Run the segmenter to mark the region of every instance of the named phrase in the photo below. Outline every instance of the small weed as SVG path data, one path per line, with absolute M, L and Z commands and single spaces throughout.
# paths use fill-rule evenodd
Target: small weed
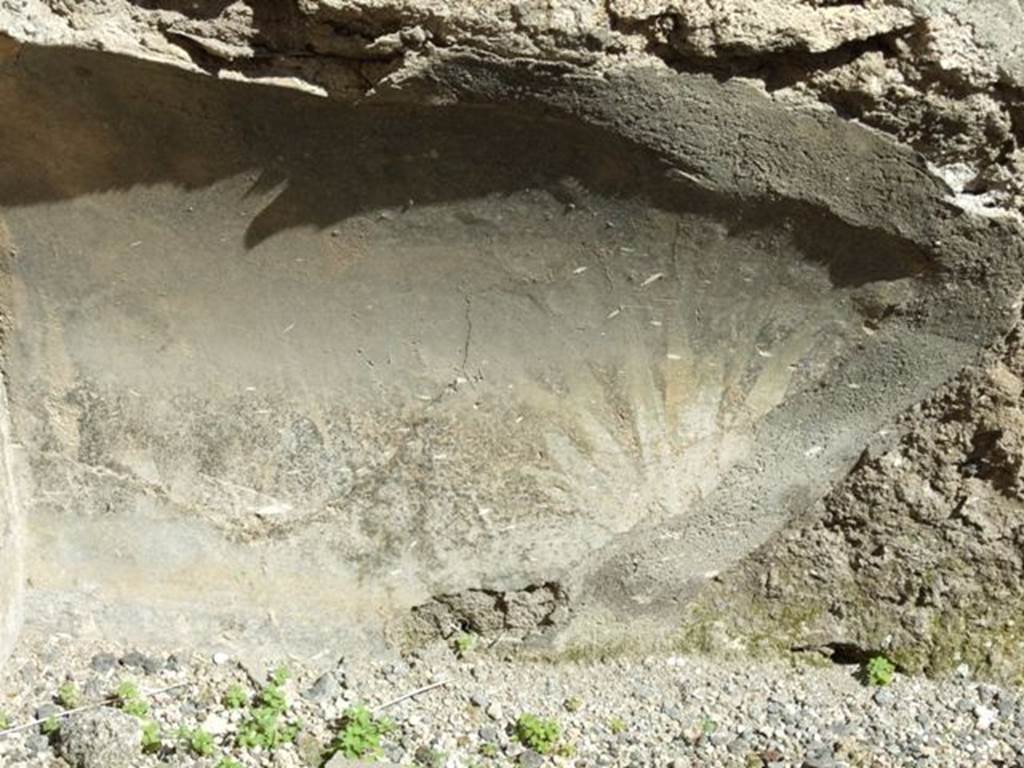
M 709 737 L 714 734 L 718 727 L 718 725 L 715 720 L 706 715 L 701 718 L 700 728 L 705 737 Z
M 158 723 L 151 721 L 145 721 L 142 726 L 141 745 L 143 753 L 150 754 L 159 752 L 163 746 L 161 733 Z
M 475 648 L 478 641 L 477 635 L 470 633 L 461 633 L 455 637 L 453 642 L 455 653 L 458 658 L 464 658 Z
M 542 718 L 526 713 L 519 717 L 515 725 L 515 736 L 520 743 L 537 753 L 543 755 L 552 753 L 561 735 L 560 728 L 555 720 Z
M 73 709 L 77 707 L 81 704 L 81 696 L 79 691 L 73 682 L 67 681 L 59 687 L 57 695 L 57 701 L 64 709 Z
M 240 747 L 252 749 L 257 747 L 272 750 L 283 744 L 293 741 L 302 726 L 297 722 L 283 722 L 283 717 L 287 709 L 287 699 L 280 687 L 288 678 L 287 668 L 280 667 L 271 674 L 271 682 L 265 686 L 251 706 L 248 719 L 243 722 L 238 733 L 237 742 Z
M 227 757 L 223 757 L 215 764 L 214 768 L 242 768 L 242 765 L 237 761 L 231 758 Z
M 11 722 L 8 715 L 4 712 L 0 712 L 0 731 L 6 730 L 11 727 Z
M 485 742 L 480 745 L 478 752 L 481 756 L 492 759 L 497 758 L 499 754 L 499 748 L 494 744 L 489 742 Z
M 225 693 L 222 700 L 225 707 L 232 710 L 244 707 L 248 702 L 248 695 L 241 685 L 235 683 L 230 686 Z
M 213 736 L 207 731 L 200 729 L 193 730 L 183 727 L 179 730 L 179 740 L 195 755 L 201 757 L 209 757 L 213 755 L 215 751 L 215 747 Z
M 290 678 L 290 671 L 286 666 L 282 665 L 276 668 L 271 674 L 271 681 L 276 686 L 283 686 L 286 681 Z
M 627 725 L 623 719 L 618 717 L 613 717 L 608 724 L 608 728 L 613 735 L 618 735 L 625 732 L 627 729 Z
M 40 726 L 40 730 L 43 735 L 50 736 L 57 734 L 60 730 L 60 722 L 54 715 L 46 719 Z
M 581 710 L 583 706 L 583 701 L 578 697 L 574 696 L 565 700 L 563 703 L 565 710 L 570 713 L 574 713 Z
M 240 747 L 252 749 L 258 747 L 271 750 L 294 740 L 301 726 L 298 722 L 288 723 L 281 721 L 281 713 L 265 707 L 259 707 L 252 710 L 250 718 L 243 723 L 239 730 L 237 742 Z
M 867 663 L 864 672 L 864 676 L 868 684 L 876 686 L 887 686 L 892 682 L 896 669 L 894 665 L 886 656 L 878 655 L 871 658 Z
M 574 757 L 576 753 L 576 749 L 574 744 L 567 742 L 562 742 L 557 747 L 554 753 L 561 757 L 568 758 Z
M 329 748 L 329 756 L 339 753 L 348 759 L 367 758 L 375 758 L 381 754 L 381 739 L 394 728 L 387 718 L 377 718 L 366 708 L 361 705 L 347 709 L 342 717 L 340 730 L 332 741 Z
M 140 718 L 146 717 L 149 713 L 149 707 L 136 685 L 129 681 L 123 681 L 116 690 L 115 695 L 118 707 L 127 714 Z

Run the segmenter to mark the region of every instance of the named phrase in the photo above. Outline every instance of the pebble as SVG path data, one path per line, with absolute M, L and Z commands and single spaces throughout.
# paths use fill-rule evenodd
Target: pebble
M 341 693 L 342 687 L 334 673 L 328 672 L 323 674 L 315 681 L 313 685 L 304 691 L 303 696 L 308 700 L 316 702 L 320 702 L 330 700 L 335 698 Z
M 105 673 L 114 669 L 117 665 L 117 658 L 111 653 L 100 653 L 93 656 L 90 662 L 90 668 L 96 672 Z
M 147 674 L 154 674 L 159 671 L 161 665 L 159 661 L 143 654 L 136 650 L 134 650 L 120 658 L 120 663 L 122 666 L 143 671 Z
M 997 710 L 981 705 L 974 707 L 974 714 L 976 718 L 976 728 L 983 731 L 991 728 L 998 719 L 999 714 Z

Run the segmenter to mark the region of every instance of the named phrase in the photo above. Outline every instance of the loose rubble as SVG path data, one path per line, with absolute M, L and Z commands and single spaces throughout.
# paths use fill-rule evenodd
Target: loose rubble
M 0 737 L 0 764 L 14 768 L 117 768 L 121 766 L 196 768 L 299 768 L 324 765 L 351 768 L 360 762 L 326 751 L 346 710 L 359 704 L 394 724 L 382 738 L 378 765 L 461 766 L 614 766 L 824 768 L 845 767 L 1019 765 L 1024 758 L 1024 708 L 1019 691 L 975 681 L 967 669 L 941 682 L 898 674 L 890 687 L 865 686 L 854 666 L 757 661 L 735 663 L 688 656 L 552 662 L 513 661 L 475 650 L 460 654 L 440 643 L 393 661 L 253 660 L 196 653 L 143 654 L 134 649 L 85 648 L 57 638 L 43 647 L 23 647 L 8 666 L 0 706 L 12 725 L 32 721 L 42 705 L 59 712 L 56 690 L 70 680 L 88 702 L 102 698 L 130 680 L 144 692 L 187 682 L 187 686 L 144 697 L 150 712 L 137 719 L 109 705 L 68 717 L 48 736 L 34 728 Z M 302 723 L 293 740 L 271 750 L 239 748 L 236 739 L 247 709 L 226 705 L 226 691 L 242 689 L 251 702 L 271 675 L 283 679 L 287 721 Z M 516 740 L 516 720 L 527 713 L 557 724 L 558 739 L 549 755 L 541 754 Z M 158 724 L 160 747 L 145 755 L 140 734 L 143 720 Z M 199 730 L 209 735 L 210 754 L 196 755 L 194 736 Z M 427 685 L 443 683 L 379 711 L 374 709 Z M 182 728 L 194 737 L 188 742 L 177 736 Z

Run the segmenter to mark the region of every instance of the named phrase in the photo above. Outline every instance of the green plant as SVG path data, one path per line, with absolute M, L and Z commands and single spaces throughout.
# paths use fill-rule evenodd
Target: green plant
M 572 713 L 578 712 L 583 707 L 583 703 L 582 699 L 576 696 L 568 698 L 562 703 L 566 711 Z
M 60 721 L 54 716 L 49 716 L 40 726 L 41 733 L 47 736 L 55 735 L 60 731 Z
M 214 768 L 242 768 L 242 765 L 237 761 L 231 758 L 227 757 L 223 757 L 215 764 Z
M 532 714 L 525 713 L 516 720 L 514 732 L 518 741 L 530 749 L 542 755 L 550 754 L 554 749 L 561 735 L 560 727 L 554 720 L 541 718 Z
M 457 657 L 462 658 L 468 655 L 476 646 L 478 639 L 477 635 L 470 633 L 461 633 L 455 637 L 453 643 L 455 651 Z
M 493 743 L 489 742 L 485 742 L 480 745 L 478 752 L 481 756 L 492 759 L 498 757 L 499 753 L 499 748 Z
M 179 729 L 178 735 L 181 742 L 195 755 L 201 757 L 208 757 L 213 755 L 215 751 L 215 747 L 213 736 L 208 732 L 200 728 L 192 730 L 184 726 Z
M 0 712 L 0 731 L 6 730 L 11 727 L 11 722 L 8 715 L 4 712 Z
M 149 754 L 159 752 L 163 745 L 161 732 L 158 723 L 151 721 L 145 721 L 142 726 L 141 744 L 143 752 Z
M 60 705 L 66 709 L 73 709 L 79 706 L 81 702 L 81 697 L 77 688 L 73 682 L 67 681 L 59 687 L 57 695 L 57 700 Z
M 348 759 L 365 758 L 375 758 L 381 754 L 381 739 L 394 728 L 387 718 L 376 718 L 365 706 L 355 706 L 346 710 L 342 717 L 339 730 L 329 747 L 329 756 L 339 753 Z
M 882 655 L 877 655 L 868 660 L 865 668 L 864 675 L 868 684 L 876 686 L 885 686 L 890 684 L 893 680 L 896 669 L 895 665 L 886 657 Z
M 624 720 L 618 717 L 614 717 L 609 720 L 608 726 L 610 731 L 613 735 L 621 734 L 627 730 L 627 725 Z
M 146 717 L 149 713 L 149 706 L 144 699 L 141 693 L 135 684 L 129 681 L 123 681 L 118 687 L 115 693 L 116 701 L 118 707 L 127 714 L 140 718 Z
M 284 667 L 280 667 L 271 674 L 271 682 L 264 687 L 250 708 L 249 716 L 240 726 L 237 739 L 238 745 L 245 748 L 259 747 L 272 750 L 283 744 L 293 741 L 302 725 L 297 722 L 284 722 L 284 716 L 288 707 L 286 697 L 280 686 L 287 680 L 288 672 Z
M 225 693 L 222 700 L 225 707 L 229 709 L 239 709 L 245 706 L 248 702 L 248 695 L 241 685 L 235 683 L 230 686 Z
M 710 737 L 717 729 L 718 725 L 715 720 L 705 714 L 701 719 L 700 727 L 704 736 Z
M 271 674 L 271 681 L 276 686 L 282 686 L 290 678 L 290 672 L 286 666 L 282 665 L 276 668 Z
M 264 707 L 253 709 L 249 718 L 240 727 L 237 739 L 238 746 L 245 748 L 254 748 L 258 747 L 269 750 L 273 750 L 284 744 L 292 742 L 301 728 L 301 723 L 282 721 L 281 713 Z

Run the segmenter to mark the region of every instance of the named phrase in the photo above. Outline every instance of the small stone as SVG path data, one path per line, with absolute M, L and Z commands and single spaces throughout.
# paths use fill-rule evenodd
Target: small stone
M 983 705 L 979 705 L 974 708 L 974 712 L 976 719 L 976 728 L 979 730 L 988 730 L 998 719 L 998 711 L 992 708 Z
M 489 703 L 489 699 L 480 691 L 472 693 L 470 697 L 470 702 L 475 706 L 482 709 L 486 709 Z
M 142 670 L 147 674 L 154 674 L 160 670 L 160 662 L 134 649 L 120 659 L 120 664 L 125 667 Z
M 225 652 L 219 651 L 212 654 L 212 660 L 214 664 L 220 666 L 226 664 L 230 660 L 230 656 Z
M 323 749 L 318 739 L 311 734 L 305 731 L 301 731 L 296 738 L 296 750 L 300 758 L 305 765 L 317 768 L 323 763 Z
M 25 749 L 31 754 L 40 754 L 49 751 L 51 747 L 49 738 L 43 734 L 37 733 L 31 733 L 25 740 Z
M 881 706 L 886 706 L 892 704 L 895 698 L 892 692 L 885 688 L 878 688 L 873 697 L 874 702 Z
M 422 745 L 415 750 L 413 757 L 415 764 L 424 768 L 439 768 L 443 765 L 445 757 L 443 753 L 428 746 Z
M 807 757 L 801 764 L 801 768 L 837 768 L 838 764 L 833 758 L 824 756 L 819 756 L 815 757 Z
M 661 709 L 662 714 L 675 721 L 681 721 L 683 718 L 683 714 L 679 708 L 670 704 L 664 704 Z
M 368 762 L 360 760 L 347 758 L 340 753 L 336 753 L 331 759 L 324 764 L 323 768 L 398 768 L 392 764 L 377 762 Z
M 500 736 L 498 730 L 491 726 L 483 726 L 478 730 L 478 735 L 482 742 L 495 743 L 499 742 Z
M 741 754 L 749 751 L 749 743 L 746 739 L 739 737 L 734 739 L 727 744 L 727 750 L 733 754 Z
M 202 729 L 215 736 L 227 733 L 231 728 L 229 721 L 221 715 L 217 713 L 210 713 L 204 720 L 201 725 Z
M 544 763 L 544 757 L 533 750 L 527 749 L 517 756 L 516 764 L 522 768 L 540 768 Z
M 254 686 L 261 686 L 265 684 L 270 672 L 269 666 L 259 657 L 247 655 L 243 653 L 237 660 L 237 665 L 246 675 Z
M 717 730 L 709 736 L 709 740 L 712 745 L 716 746 L 724 746 L 730 742 L 733 738 L 727 731 Z
M 90 668 L 96 672 L 105 673 L 114 669 L 117 665 L 117 659 L 112 653 L 101 653 L 93 656 L 90 662 Z
M 62 708 L 52 703 L 47 703 L 38 707 L 35 711 L 35 718 L 39 720 L 43 720 L 60 715 L 63 711 Z
M 634 690 L 634 697 L 642 701 L 649 701 L 656 695 L 654 689 L 649 686 L 643 685 L 637 685 Z
M 60 752 L 74 768 L 131 768 L 137 764 L 141 737 L 141 725 L 137 719 L 111 707 L 101 707 L 67 719 L 61 728 Z
M 491 702 L 486 709 L 486 715 L 493 720 L 498 721 L 503 720 L 503 711 L 501 706 L 496 702 Z
M 331 700 L 337 697 L 341 692 L 341 686 L 336 677 L 333 673 L 327 672 L 320 676 L 313 684 L 310 688 L 303 692 L 303 697 L 311 701 L 317 702 Z

